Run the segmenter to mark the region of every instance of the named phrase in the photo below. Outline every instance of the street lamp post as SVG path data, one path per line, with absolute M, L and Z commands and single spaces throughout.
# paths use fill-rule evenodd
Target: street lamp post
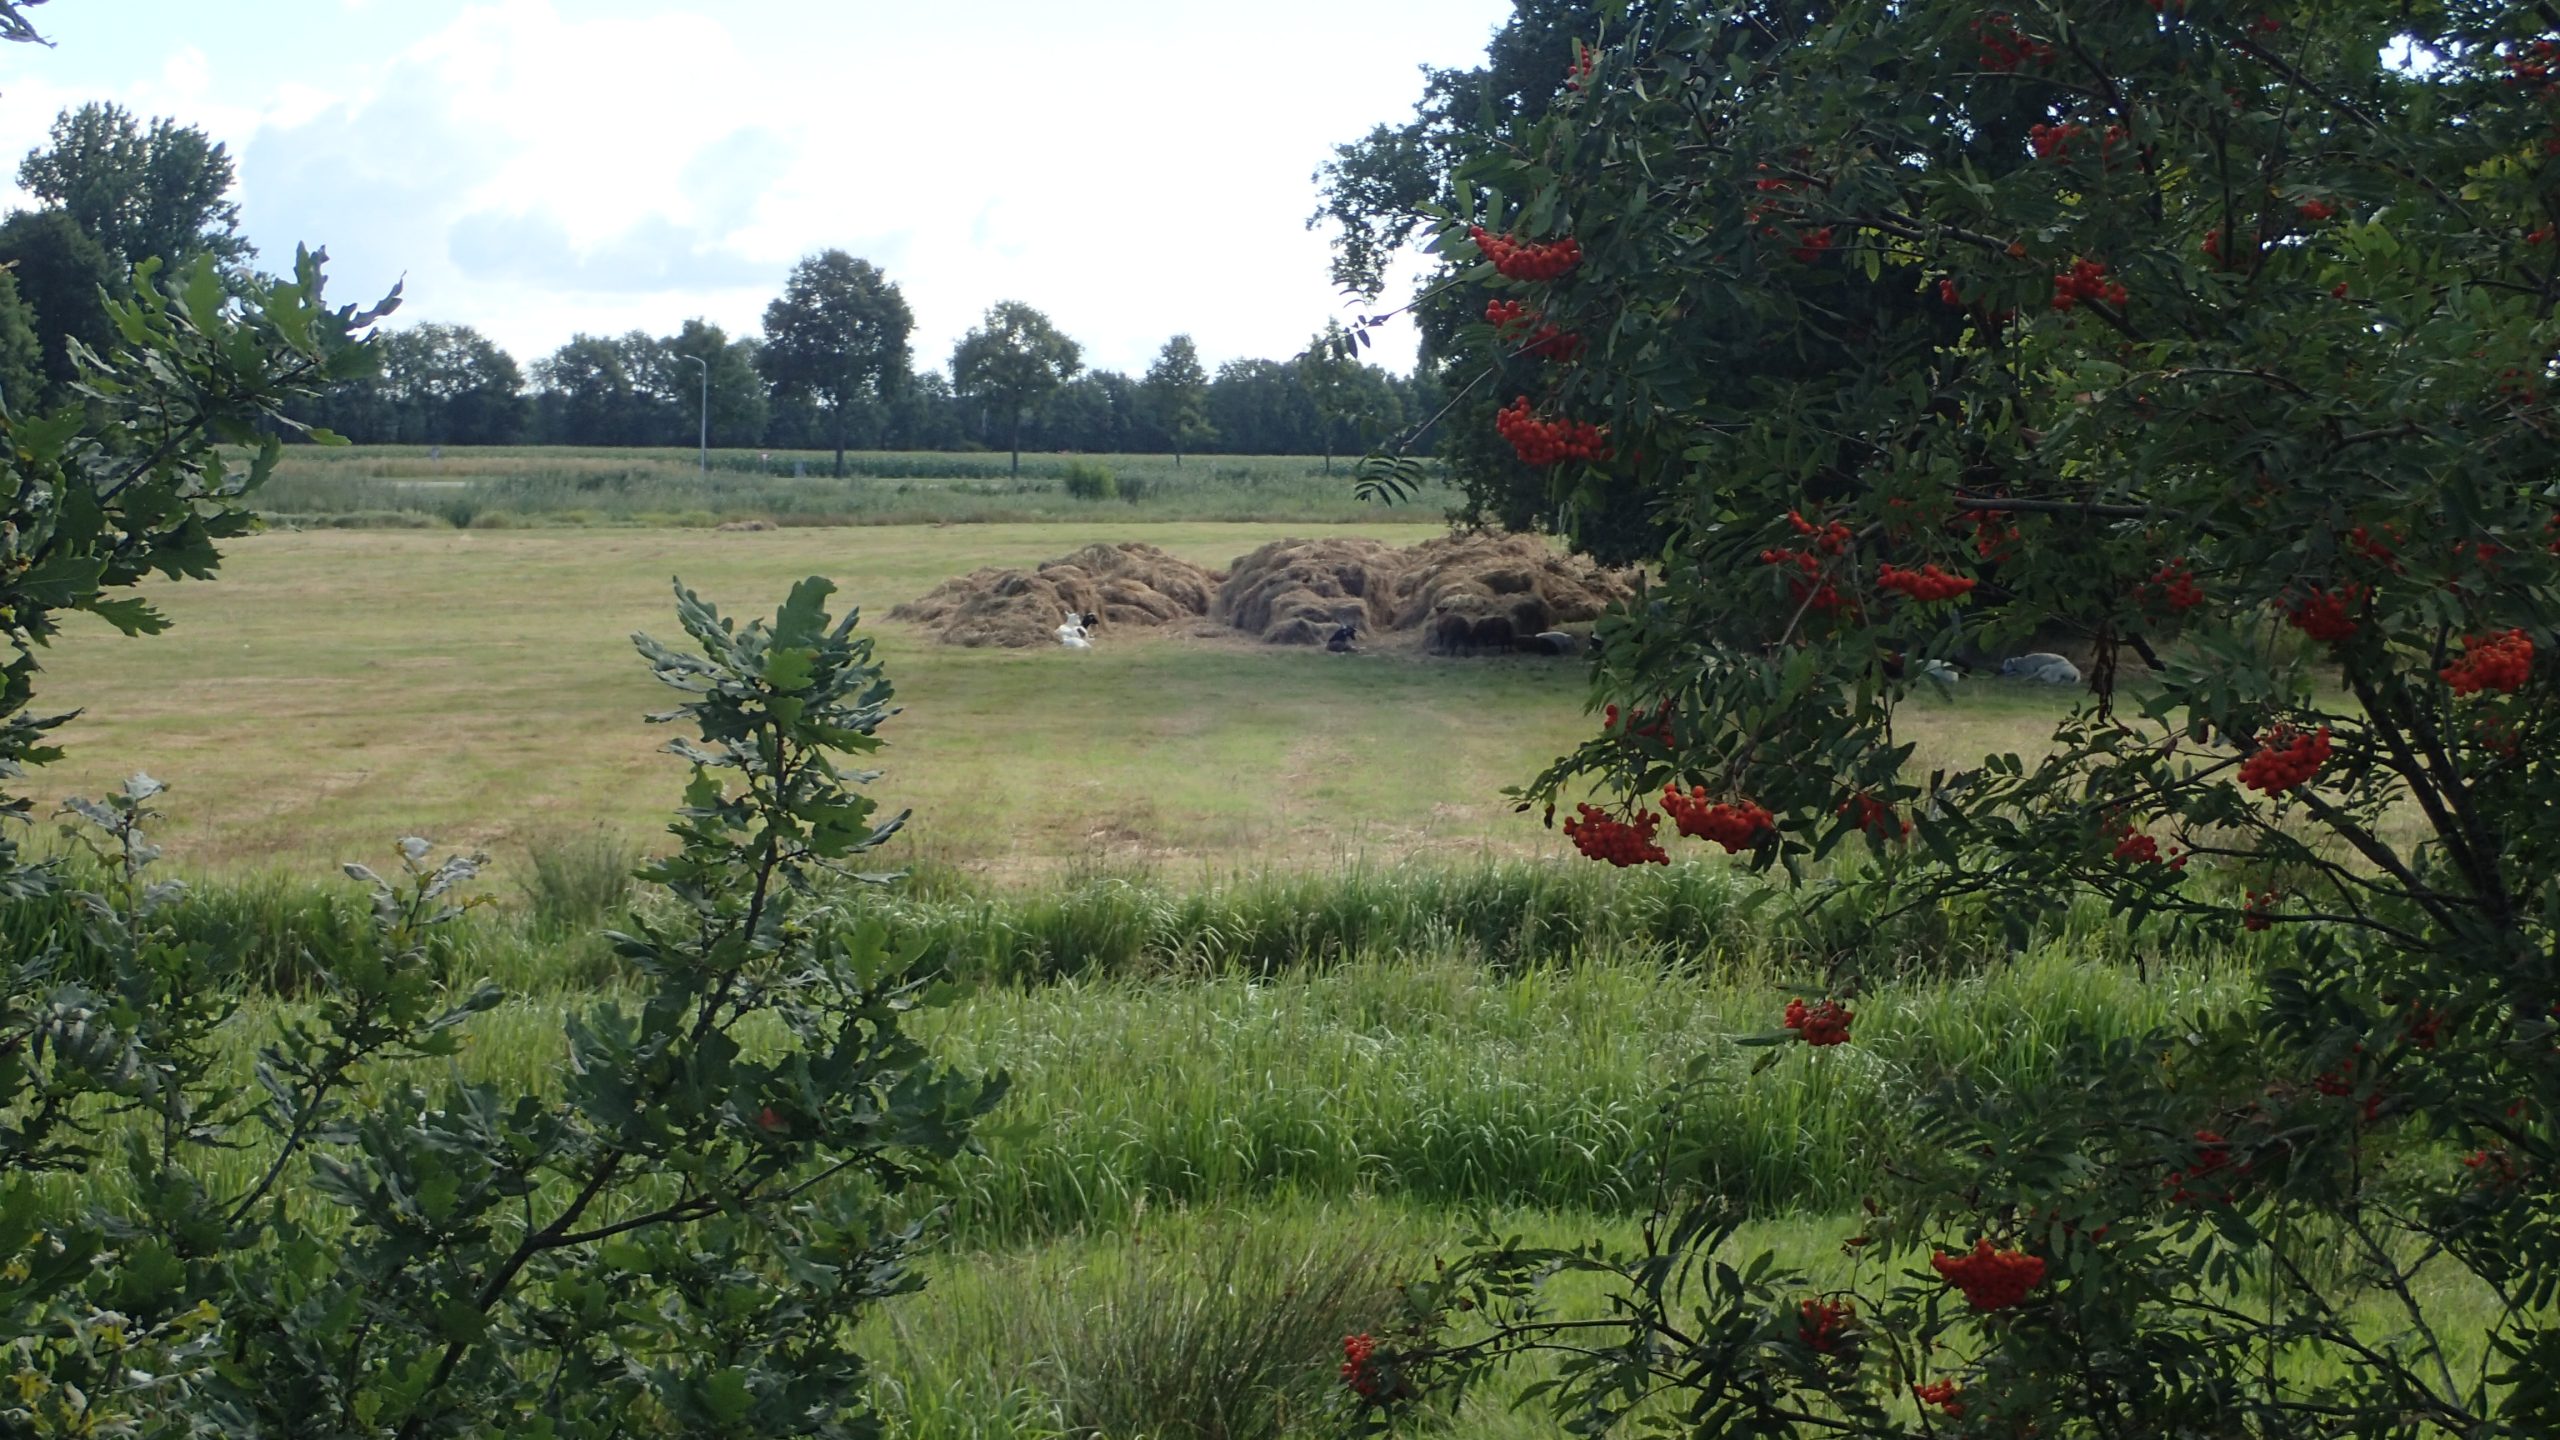
M 678 355 L 678 359 L 696 364 L 701 370 L 700 449 L 700 471 L 707 477 L 708 465 L 708 363 L 703 357 L 692 355 Z

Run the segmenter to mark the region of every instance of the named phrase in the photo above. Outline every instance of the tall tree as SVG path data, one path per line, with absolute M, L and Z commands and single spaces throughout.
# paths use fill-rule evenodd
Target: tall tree
M 52 126 L 49 147 L 29 152 L 18 171 L 19 183 L 50 207 L 64 211 L 127 269 L 155 255 L 173 266 L 201 252 L 226 262 L 237 261 L 252 249 L 236 232 L 239 207 L 225 198 L 234 180 L 234 165 L 225 147 L 195 128 L 157 117 L 145 125 L 113 103 L 94 102 L 61 113 Z
M 13 275 L 0 270 L 0 407 L 14 414 L 31 413 L 41 402 L 44 385 L 43 354 L 34 310 L 20 296 Z
M 828 420 L 835 453 L 835 475 L 842 477 L 851 410 L 864 402 L 886 405 L 908 374 L 912 315 L 899 288 L 871 263 L 834 248 L 797 263 L 782 294 L 764 315 L 765 342 L 759 360 L 779 399 L 804 398 L 815 403 Z
M 505 444 L 521 439 L 528 419 L 522 374 L 513 357 L 471 327 L 426 324 L 388 333 L 378 342 L 381 364 L 379 386 L 393 433 L 385 438 L 411 444 Z
M 1028 411 L 1082 369 L 1081 346 L 1058 330 L 1043 313 L 1021 302 L 1007 301 L 996 304 L 986 314 L 983 325 L 970 330 L 955 349 L 952 368 L 955 388 L 1007 417 L 1013 473 L 1018 475 L 1022 423 Z
M 1208 422 L 1208 380 L 1191 335 L 1171 336 L 1144 377 L 1142 388 L 1148 418 L 1171 450 L 1179 469 L 1184 451 L 1215 439 L 1216 431 Z
M 1331 475 L 1331 462 L 1338 437 L 1355 437 L 1363 420 L 1375 417 L 1382 390 L 1378 380 L 1354 356 L 1349 338 L 1338 321 L 1328 320 L 1326 327 L 1294 361 L 1295 370 L 1317 414 L 1317 442 L 1324 455 L 1324 474 Z
M 614 338 L 579 334 L 532 368 L 545 440 L 550 443 L 609 445 L 630 443 L 635 412 L 639 409 L 628 347 Z
M 1225 452 L 1255 454 L 1311 453 L 1317 446 L 1316 429 L 1320 422 L 1294 365 L 1266 359 L 1239 359 L 1223 364 L 1210 386 L 1207 407 Z
M 40 342 L 47 405 L 61 398 L 77 375 L 68 343 L 76 339 L 93 350 L 103 351 L 109 342 L 106 296 L 125 289 L 120 274 L 103 249 L 64 212 L 51 210 L 19 212 L 0 225 L 0 264 L 10 267 L 22 301 L 32 309 Z
M 761 441 L 771 412 L 765 384 L 757 366 L 759 348 L 751 341 L 730 342 L 723 328 L 698 318 L 686 321 L 680 333 L 661 342 L 685 436 L 702 435 L 703 385 L 707 371 L 710 443 L 743 446 Z M 700 371 L 691 362 L 694 358 L 704 362 Z

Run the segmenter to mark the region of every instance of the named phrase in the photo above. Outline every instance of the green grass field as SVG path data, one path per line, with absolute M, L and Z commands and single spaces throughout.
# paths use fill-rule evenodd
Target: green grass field
M 1308 1437 L 1331 1433 L 1339 1336 L 1385 1320 L 1393 1283 L 1459 1243 L 1480 1210 L 1531 1236 L 1627 1235 L 1640 1201 L 1625 1164 L 1670 1123 L 1761 1216 L 1747 1241 L 1835 1268 L 1845 1216 L 1918 1092 L 1951 1072 L 2032 1094 L 2068 1036 L 2121 1034 L 2247 996 L 2228 956 L 2151 954 L 2141 982 L 2101 916 L 2071 916 L 2036 953 L 1988 967 L 1959 915 L 1872 958 L 1891 979 L 1861 1000 L 1860 1044 L 1753 1075 L 1733 1036 L 1767 1028 L 1825 944 L 1779 908 L 1738 920 L 1744 877 L 1720 861 L 1622 876 L 1576 859 L 1499 795 L 1589 728 L 1584 671 L 1571 661 L 1348 657 L 1194 637 L 1116 638 L 1091 653 L 954 650 L 884 617 L 888 608 L 974 566 L 1033 563 L 1095 540 L 1143 539 L 1210 566 L 1315 522 L 1141 522 L 1127 514 L 1068 522 L 789 528 L 755 533 L 613 527 L 336 529 L 268 534 L 234 545 L 219 582 L 157 587 L 177 631 L 137 642 L 83 625 L 44 656 L 41 697 L 85 710 L 39 796 L 101 788 L 133 768 L 170 780 L 172 866 L 203 881 L 187 922 L 220 945 L 258 949 L 253 993 L 362 926 L 330 867 L 412 831 L 498 855 L 487 890 L 514 903 L 465 922 L 447 972 L 498 976 L 520 996 L 476 1027 L 462 1069 L 540 1091 L 552 1084 L 564 1012 L 626 991 L 590 932 L 623 901 L 618 869 L 655 838 L 683 775 L 639 716 L 662 702 L 624 636 L 672 631 L 671 574 L 739 613 L 766 610 L 803 574 L 833 575 L 876 632 L 908 713 L 891 723 L 880 793 L 918 816 L 894 857 L 920 877 L 883 904 L 969 985 L 927 1028 L 949 1056 L 1019 1077 L 983 1156 L 960 1167 L 924 1292 L 890 1307 L 869 1331 L 892 1433 L 904 1437 Z M 1911 716 L 1925 766 L 2034 742 L 2065 697 L 1982 683 Z M 1525 1370 L 1476 1395 L 1445 1433 L 1505 1437 L 1555 1433 L 1507 1404 L 1538 1376 Z M 240 1064 L 295 1001 L 259 993 L 233 1023 Z M 0 939 L 31 948 L 70 932 L 67 918 L 0 914 Z M 1656 1098 L 1684 1070 L 1710 1077 L 1701 1104 L 1667 1122 Z M 1409 542 L 1437 529 L 1370 518 L 1355 532 Z
M 1410 543 L 1437 526 L 1094 522 L 774 531 L 341 531 L 265 534 L 235 544 L 217 583 L 154 586 L 177 629 L 142 641 L 79 623 L 44 658 L 43 699 L 84 713 L 65 733 L 71 757 L 38 778 L 40 798 L 93 791 L 138 768 L 171 783 L 172 853 L 193 871 L 321 870 L 412 833 L 520 859 L 529 840 L 595 824 L 643 841 L 661 826 L 683 775 L 642 717 L 661 697 L 625 639 L 634 629 L 671 633 L 670 576 L 735 612 L 765 611 L 802 575 L 833 576 L 876 634 L 907 713 L 891 723 L 880 793 L 918 816 L 902 853 L 1001 877 L 1096 863 L 1196 875 L 1242 868 L 1561 852 L 1558 837 L 1510 811 L 1500 794 L 1587 732 L 1586 675 L 1577 662 L 1533 659 L 1441 660 L 1389 653 L 1344 657 L 1235 640 L 1118 635 L 1090 653 L 950 648 L 884 616 L 944 579 L 982 565 L 1031 565 L 1093 541 L 1142 539 L 1214 568 L 1283 534 L 1354 533 Z M 1973 757 L 1987 744 L 2031 742 L 2061 697 L 1984 684 L 1952 708 L 1925 703 L 1912 715 L 1923 765 Z

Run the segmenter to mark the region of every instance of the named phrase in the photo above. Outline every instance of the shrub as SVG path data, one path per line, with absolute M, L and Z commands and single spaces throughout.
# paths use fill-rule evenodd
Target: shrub
M 773 622 L 738 626 L 678 587 L 678 615 L 701 654 L 638 642 L 697 736 L 671 747 L 694 764 L 673 855 L 649 868 L 677 917 L 614 939 L 642 998 L 597 1005 L 568 1022 L 558 1099 L 450 1078 L 429 1089 L 416 1063 L 448 1059 L 500 991 L 446 980 L 437 936 L 464 916 L 480 862 L 403 839 L 396 877 L 347 866 L 370 900 L 366 934 L 347 937 L 338 905 L 251 916 L 248 932 L 328 936 L 328 942 L 264 963 L 176 920 L 184 887 L 153 877 L 157 780 L 137 775 L 113 796 L 68 802 L 89 846 L 85 865 L 32 865 L 0 834 L 0 893 L 24 928 L 0 978 L 0 1430 L 12 1435 L 601 1434 L 850 1435 L 865 1421 L 853 1318 L 914 1282 L 902 1265 L 917 1228 L 891 1222 L 893 1197 L 963 1149 L 970 1125 L 1003 1087 L 938 1070 L 901 1027 L 932 976 L 860 906 L 820 896 L 810 874 L 837 871 L 894 832 L 835 757 L 874 750 L 891 689 L 851 616 L 831 622 L 824 580 L 799 584 Z M 278 456 L 286 406 L 364 367 L 358 333 L 376 315 L 323 308 L 318 260 L 303 255 L 290 282 L 224 277 L 208 257 L 167 283 L 149 263 L 110 315 L 126 347 L 103 359 L 78 346 L 84 402 L 40 418 L 0 415 L 0 629 L 14 652 L 0 672 L 0 780 L 52 758 L 53 719 L 30 715 L 36 649 L 74 609 L 142 634 L 167 622 L 124 590 L 149 573 L 208 577 Z M 260 1046 L 250 1087 L 222 1064 L 221 1030 L 246 1021 L 240 990 L 254 983 L 305 993 Z M 68 1208 L 49 1179 L 78 1173 L 92 1208 Z M 243 470 L 224 446 L 254 446 Z
M 628 899 L 640 856 L 628 840 L 601 825 L 574 829 L 552 829 L 529 837 L 526 870 L 520 885 L 536 930 L 554 935 L 595 928 L 609 919 Z
M 1071 461 L 1064 468 L 1062 475 L 1063 488 L 1069 496 L 1081 500 L 1102 500 L 1114 498 L 1120 493 L 1117 480 L 1109 468 L 1092 462 Z
M 333 963 L 317 958 L 310 1014 L 277 1027 L 247 1096 L 216 1072 L 213 1034 L 237 1009 L 209 947 L 174 943 L 162 919 L 178 887 L 150 880 L 153 780 L 74 808 L 95 828 L 108 882 L 86 903 L 92 945 L 110 958 L 113 983 L 13 990 L 0 1088 L 0 1157 L 7 1161 L 0 1285 L 14 1372 L 0 1420 L 41 1433 L 381 1434 L 690 1432 L 743 1436 L 848 1436 L 864 1424 L 863 1365 L 849 1338 L 865 1309 L 916 1284 L 903 1263 L 918 1227 L 891 1222 L 896 1195 L 957 1154 L 1003 1085 L 943 1072 L 901 1028 L 935 976 L 858 905 L 820 898 L 809 876 L 842 867 L 895 833 L 835 757 L 871 750 L 891 692 L 864 639 L 826 614 L 827 581 L 799 584 L 773 621 L 736 626 L 679 586 L 678 613 L 699 654 L 636 637 L 654 672 L 686 698 L 664 716 L 698 732 L 669 747 L 694 764 L 673 854 L 648 867 L 678 918 L 613 938 L 642 998 L 598 1004 L 568 1021 L 557 1100 L 451 1079 L 428 1089 L 390 1068 L 453 1055 L 472 1020 L 501 1002 L 495 986 L 448 987 L 427 958 L 433 932 L 461 917 L 480 862 L 405 839 L 397 877 L 346 867 L 371 892 L 376 944 Z M 48 1215 L 33 1200 L 31 1172 L 81 1169 L 127 1202 L 96 1216 Z M 243 1180 L 212 1162 L 244 1146 L 258 1161 Z

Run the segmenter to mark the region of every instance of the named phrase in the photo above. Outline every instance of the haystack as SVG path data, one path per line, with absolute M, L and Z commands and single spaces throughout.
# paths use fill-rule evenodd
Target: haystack
M 1402 550 L 1363 538 L 1277 541 L 1235 561 L 1211 613 L 1234 628 L 1273 643 L 1318 644 L 1343 622 L 1375 635 L 1420 629 L 1435 648 L 1450 648 L 1450 641 L 1429 638 L 1457 634 L 1454 621 L 1467 621 L 1465 648 L 1509 649 L 1513 638 L 1589 621 L 1634 594 L 1631 573 L 1607 570 L 1586 558 L 1565 554 L 1538 536 L 1476 533 L 1442 537 Z
M 1220 576 L 1146 543 L 1093 544 L 1031 570 L 989 567 L 946 582 L 921 598 L 893 608 L 890 618 L 923 624 L 951 645 L 1021 648 L 1051 644 L 1062 616 L 1069 611 L 1099 616 L 1096 630 L 1107 633 L 1113 627 L 1154 627 L 1194 620 L 1208 613 Z
M 1405 570 L 1407 553 L 1378 541 L 1354 538 L 1275 541 L 1235 560 L 1210 612 L 1230 627 L 1275 644 L 1321 644 L 1339 625 L 1352 624 L 1369 634 L 1391 628 L 1395 611 L 1395 588 Z
M 1472 533 L 1437 538 L 1409 549 L 1396 593 L 1393 623 L 1396 629 L 1435 628 L 1440 616 L 1503 617 L 1515 635 L 1528 636 L 1560 626 L 1591 621 L 1616 604 L 1634 597 L 1631 572 L 1608 570 L 1586 557 L 1562 553 L 1542 538 L 1533 535 Z

